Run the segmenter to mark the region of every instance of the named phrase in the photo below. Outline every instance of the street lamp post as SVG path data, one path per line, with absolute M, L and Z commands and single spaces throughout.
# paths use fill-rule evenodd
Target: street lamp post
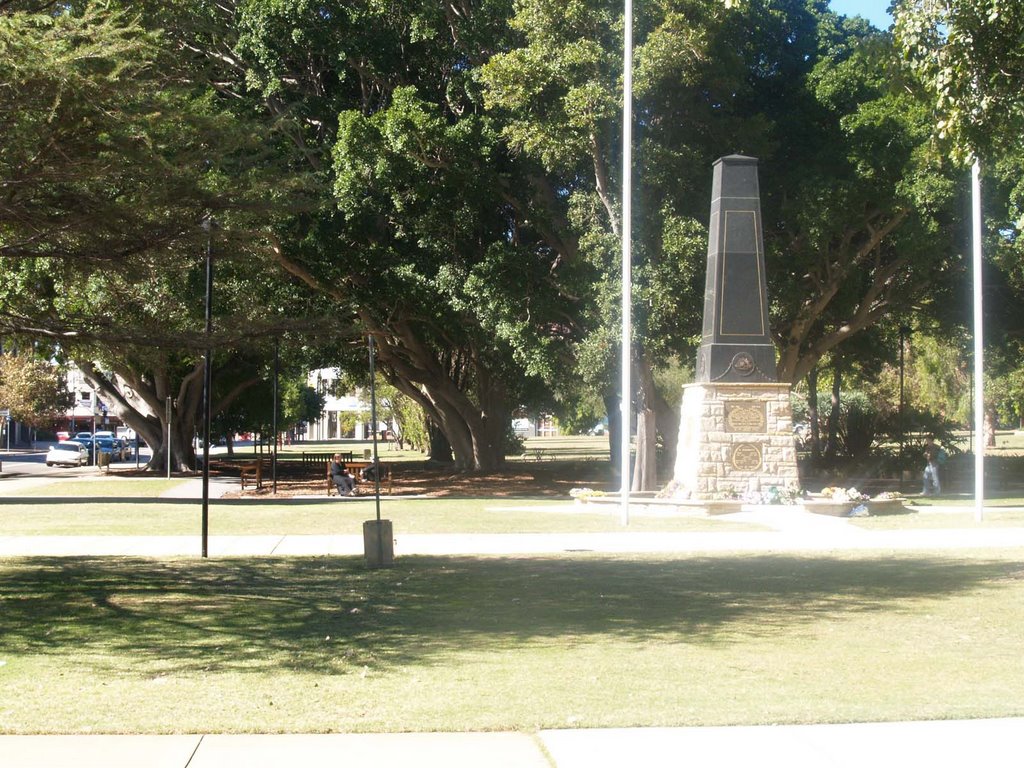
M 274 439 L 274 448 L 272 456 L 272 492 L 275 496 L 277 492 L 277 478 L 278 430 L 279 370 L 280 366 L 279 359 L 279 350 L 280 340 L 275 338 L 274 365 L 273 402 L 272 425 L 272 432 Z
M 171 477 L 172 449 L 172 398 L 167 396 L 165 402 L 165 418 L 167 425 L 166 456 L 166 474 L 168 481 Z
M 211 342 L 210 338 L 212 330 L 212 293 L 213 277 L 212 254 L 212 238 L 213 220 L 207 216 L 202 224 L 207 236 L 205 266 L 206 281 L 205 292 L 205 342 L 203 393 L 203 467 L 202 490 L 202 538 L 201 553 L 203 558 L 208 557 L 209 507 L 209 465 L 211 409 L 210 404 L 212 383 Z

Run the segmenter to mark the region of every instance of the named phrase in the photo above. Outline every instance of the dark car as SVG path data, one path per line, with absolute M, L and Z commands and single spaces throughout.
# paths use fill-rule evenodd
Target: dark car
M 97 454 L 101 453 L 110 455 L 111 461 L 116 460 L 120 461 L 124 459 L 124 450 L 123 446 L 117 438 L 103 437 L 95 437 L 95 447 Z
M 127 440 L 122 437 L 117 436 L 114 432 L 105 430 L 101 431 L 98 430 L 95 434 L 96 440 L 112 440 L 115 447 L 114 454 L 119 461 L 124 461 L 129 454 L 130 450 Z
M 103 463 L 109 463 L 115 460 L 119 461 L 123 460 L 124 449 L 119 440 L 115 438 L 97 436 L 95 437 L 88 433 L 80 433 L 74 437 L 74 441 L 84 446 L 88 454 L 88 463 L 99 463 L 98 454 L 106 454 L 110 458 Z

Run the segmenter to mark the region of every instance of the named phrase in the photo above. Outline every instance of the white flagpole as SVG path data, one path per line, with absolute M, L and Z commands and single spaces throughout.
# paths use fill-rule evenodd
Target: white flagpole
M 631 224 L 632 130 L 633 119 L 632 100 L 633 9 L 632 0 L 625 0 L 624 23 L 624 71 L 622 153 L 622 279 L 621 380 L 621 411 L 620 458 L 621 496 L 621 520 L 623 525 L 629 525 L 631 406 Z
M 975 459 L 975 519 L 980 522 L 984 515 L 984 465 L 985 441 L 983 358 L 982 265 L 982 218 L 981 201 L 980 162 L 975 158 L 972 167 L 972 219 L 973 241 L 973 276 L 974 377 Z

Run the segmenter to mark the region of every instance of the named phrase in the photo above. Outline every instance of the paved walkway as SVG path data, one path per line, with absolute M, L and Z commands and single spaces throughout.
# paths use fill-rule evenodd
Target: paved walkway
M 6 768 L 246 768 L 291 768 L 298 766 L 400 768 L 604 768 L 717 766 L 721 768 L 846 768 L 920 766 L 931 768 L 961 768 L 968 766 L 1015 768 L 1021 765 L 1020 738 L 1024 730 L 1024 719 L 789 726 L 561 730 L 527 733 L 452 733 L 126 736 L 0 736 L 0 763 Z

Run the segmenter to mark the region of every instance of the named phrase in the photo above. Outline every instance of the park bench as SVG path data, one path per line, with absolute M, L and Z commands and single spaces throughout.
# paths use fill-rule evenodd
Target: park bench
M 361 471 L 371 466 L 374 462 L 365 460 L 353 460 L 349 459 L 341 462 L 355 478 L 356 485 L 353 491 L 353 496 L 357 493 L 359 482 L 365 482 L 361 480 Z M 382 471 L 381 484 L 387 483 L 387 494 L 391 495 L 393 488 L 393 478 L 390 466 L 383 463 L 379 465 Z M 331 474 L 331 467 L 332 461 L 327 461 L 326 466 L 326 481 L 327 495 L 331 496 L 336 490 Z
M 241 485 L 243 491 L 246 487 L 246 480 L 252 480 L 257 489 L 262 488 L 262 483 L 264 467 L 264 463 L 261 459 L 257 461 L 245 464 L 239 465 Z
M 337 452 L 323 452 L 303 451 L 301 454 L 301 461 L 303 465 L 315 464 L 321 461 L 331 461 Z M 353 460 L 353 452 L 349 451 L 340 453 L 343 461 L 349 461 Z

